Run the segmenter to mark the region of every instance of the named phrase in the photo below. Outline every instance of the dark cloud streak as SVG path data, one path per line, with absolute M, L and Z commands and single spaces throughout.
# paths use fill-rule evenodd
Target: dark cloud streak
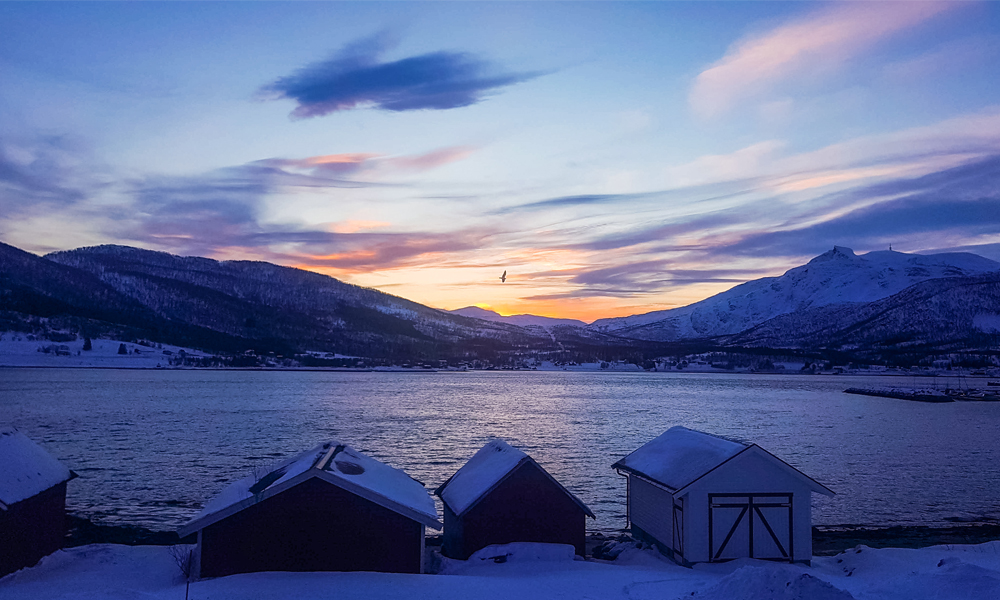
M 36 211 L 43 207 L 68 206 L 86 199 L 88 189 L 95 186 L 88 169 L 81 168 L 78 156 L 84 153 L 72 143 L 63 137 L 38 138 L 28 146 L 17 146 L 0 138 L 0 207 L 7 216 L 17 213 Z
M 348 46 L 329 60 L 314 63 L 261 88 L 260 93 L 266 97 L 291 99 L 299 103 L 290 115 L 294 118 L 309 118 L 366 106 L 388 111 L 441 110 L 467 106 L 480 102 L 489 92 L 537 77 L 541 73 L 497 73 L 492 65 L 467 53 L 455 52 L 435 52 L 384 63 L 379 59 L 394 44 L 382 34 Z
M 717 256 L 731 255 L 754 256 L 788 256 L 817 254 L 836 244 L 859 248 L 880 247 L 891 241 L 921 240 L 910 245 L 933 243 L 934 234 L 959 230 L 965 235 L 997 233 L 1000 229 L 1000 155 L 983 160 L 911 179 L 901 179 L 849 191 L 843 195 L 843 202 L 896 195 L 898 196 L 817 224 L 749 235 L 734 243 L 720 246 L 710 252 Z

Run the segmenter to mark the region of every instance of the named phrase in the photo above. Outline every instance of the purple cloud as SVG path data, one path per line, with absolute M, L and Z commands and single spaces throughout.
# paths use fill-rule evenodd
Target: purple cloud
M 980 234 L 995 234 L 1000 228 L 1000 156 L 933 173 L 915 179 L 899 179 L 842 193 L 843 201 L 888 196 L 892 198 L 816 224 L 750 235 L 730 244 L 719 245 L 712 251 L 712 255 L 785 256 L 821 253 L 834 244 L 863 248 L 881 247 L 893 242 L 903 250 L 916 245 L 919 249 L 947 240 L 949 232 L 960 231 L 964 237 Z
M 0 138 L 0 209 L 8 215 L 25 211 L 36 210 L 39 206 L 70 205 L 85 199 L 88 188 L 96 185 L 92 178 L 92 169 L 82 165 L 78 156 L 82 151 L 75 142 L 61 137 L 50 137 L 36 140 L 29 144 L 19 145 Z
M 334 112 L 368 106 L 387 111 L 440 110 L 462 107 L 478 103 L 489 92 L 536 77 L 540 73 L 497 73 L 490 64 L 466 53 L 454 52 L 435 52 L 388 62 L 380 61 L 382 54 L 392 46 L 383 34 L 348 46 L 331 59 L 307 65 L 291 75 L 282 77 L 260 89 L 266 97 L 293 99 L 299 104 L 290 115 L 294 118 L 307 118 L 321 116 Z

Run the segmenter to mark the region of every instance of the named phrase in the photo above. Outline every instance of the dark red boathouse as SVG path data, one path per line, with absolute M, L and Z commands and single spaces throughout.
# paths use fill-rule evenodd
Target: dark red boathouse
M 31 440 L 14 428 L 3 426 L 0 430 L 0 576 L 34 565 L 38 560 L 63 547 L 66 530 L 66 518 L 65 503 L 67 483 L 75 474 Z
M 422 484 L 402 472 L 335 441 L 318 446 L 278 465 L 262 476 L 251 476 L 228 486 L 193 520 L 177 532 L 182 536 L 198 533 L 196 577 L 213 577 L 260 571 L 366 571 L 422 573 L 425 526 L 440 529 L 433 500 Z
M 595 518 L 591 510 L 557 481 L 528 455 L 500 440 L 492 440 L 481 449 L 435 492 L 442 500 L 444 507 L 444 531 L 442 552 L 449 557 L 464 560 L 478 550 L 490 545 L 517 542 L 536 542 L 570 544 L 579 556 L 585 555 L 585 517 Z

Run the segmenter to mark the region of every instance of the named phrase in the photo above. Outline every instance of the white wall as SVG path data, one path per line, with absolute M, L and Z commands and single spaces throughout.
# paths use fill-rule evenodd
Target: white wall
M 670 493 L 647 482 L 635 476 L 630 476 L 629 501 L 629 514 L 631 523 L 639 527 L 658 541 L 663 549 L 671 548 L 673 536 L 672 525 L 672 509 L 673 501 Z
M 793 542 L 792 555 L 794 561 L 810 561 L 812 556 L 811 505 L 812 484 L 796 471 L 759 449 L 752 447 L 699 480 L 684 490 L 685 558 L 691 562 L 701 562 L 710 560 L 708 528 L 708 497 L 710 493 L 739 493 L 752 494 L 775 493 L 792 493 Z

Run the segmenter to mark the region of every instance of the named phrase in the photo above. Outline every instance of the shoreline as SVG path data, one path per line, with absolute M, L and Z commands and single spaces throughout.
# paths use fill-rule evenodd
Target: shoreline
M 650 373 L 695 374 L 779 375 L 832 377 L 837 376 L 916 378 L 945 380 L 955 378 L 974 381 L 989 380 L 988 386 L 998 378 L 993 375 L 974 375 L 962 373 L 938 373 L 878 372 L 854 371 L 840 373 L 828 372 L 769 371 L 705 369 L 661 370 L 582 368 L 488 369 L 423 369 L 399 367 L 376 368 L 324 367 L 225 367 L 163 366 L 90 365 L 74 364 L 65 365 L 45 364 L 0 364 L 0 369 L 109 370 L 174 372 L 185 371 L 288 372 L 384 373 L 408 373 L 415 374 L 492 372 L 497 373 L 560 372 L 646 374 Z
M 914 549 L 947 544 L 978 544 L 991 541 L 1000 540 L 1000 523 L 980 523 L 942 527 L 920 526 L 904 526 L 870 527 L 850 525 L 813 527 L 813 556 L 832 556 L 861 545 L 873 548 L 907 548 Z M 67 515 L 67 533 L 65 547 L 69 548 L 92 544 L 119 544 L 133 546 L 164 546 L 195 543 L 195 535 L 181 539 L 174 531 L 158 531 L 131 525 L 110 525 L 92 522 L 89 518 Z M 594 548 L 608 541 L 629 539 L 627 532 L 613 534 L 587 533 L 587 555 L 591 555 Z M 433 547 L 441 545 L 441 533 L 426 536 L 426 546 Z

